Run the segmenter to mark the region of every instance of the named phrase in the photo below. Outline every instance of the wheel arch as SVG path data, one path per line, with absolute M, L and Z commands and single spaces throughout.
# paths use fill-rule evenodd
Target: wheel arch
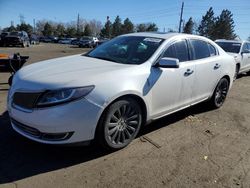
M 230 76 L 226 74 L 227 75 L 222 76 L 217 82 L 214 87 L 211 94 L 208 99 L 210 99 L 213 95 L 216 88 L 218 84 L 221 79 L 226 78 L 228 81 L 230 85 L 229 89 L 232 85 L 232 84 Z
M 124 94 L 116 97 L 111 100 L 107 103 L 105 105 L 102 111 L 99 116 L 99 118 L 97 122 L 97 126 L 95 128 L 95 135 L 94 137 L 95 139 L 98 131 L 98 127 L 100 126 L 101 122 L 102 121 L 104 116 L 108 109 L 108 107 L 117 101 L 121 100 L 125 98 L 130 98 L 136 100 L 140 106 L 142 111 L 142 117 L 143 117 L 142 121 L 142 125 L 145 125 L 147 121 L 148 113 L 148 107 L 145 100 L 139 95 L 132 93 L 134 94 L 129 93 L 131 94 Z

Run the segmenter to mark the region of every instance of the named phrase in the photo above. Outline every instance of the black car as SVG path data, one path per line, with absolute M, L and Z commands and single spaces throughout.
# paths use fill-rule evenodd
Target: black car
M 24 31 L 17 31 L 15 32 L 10 32 L 9 35 L 5 36 L 3 40 L 3 45 L 6 46 L 17 46 L 21 45 L 23 47 L 27 47 L 25 46 L 29 47 L 30 45 L 30 40 L 27 33 Z
M 0 36 L 0 46 L 3 46 L 4 45 L 4 41 L 3 43 L 5 37 L 10 34 L 8 33 L 10 32 L 2 32 Z

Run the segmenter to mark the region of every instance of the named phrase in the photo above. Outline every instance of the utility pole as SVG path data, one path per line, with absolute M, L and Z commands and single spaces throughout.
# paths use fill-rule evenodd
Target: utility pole
M 78 12 L 77 21 L 77 34 L 79 38 L 80 32 L 80 16 Z
M 179 23 L 179 34 L 181 31 L 181 24 L 183 20 L 182 19 L 183 14 L 184 2 L 182 2 L 181 13 Z
M 33 33 L 37 32 L 36 31 L 36 28 L 35 19 L 33 19 Z
M 21 13 L 19 16 L 20 20 L 20 24 L 24 24 L 25 22 L 25 18 Z

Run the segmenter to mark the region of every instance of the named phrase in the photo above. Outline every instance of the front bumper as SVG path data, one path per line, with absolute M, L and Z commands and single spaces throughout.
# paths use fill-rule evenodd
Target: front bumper
M 8 103 L 8 108 L 9 114 L 11 121 L 12 126 L 15 131 L 29 139 L 42 143 L 51 144 L 68 144 L 81 142 L 88 141 L 94 139 L 96 127 L 103 108 L 99 106 L 85 98 L 69 103 L 52 107 L 40 109 L 35 109 L 31 112 L 25 112 L 12 107 L 11 102 Z

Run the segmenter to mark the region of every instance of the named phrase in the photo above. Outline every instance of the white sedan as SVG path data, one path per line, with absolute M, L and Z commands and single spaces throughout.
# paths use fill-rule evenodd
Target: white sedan
M 38 142 L 49 144 L 63 144 L 88 142 L 94 139 L 107 148 L 112 149 L 119 149 L 128 145 L 137 135 L 142 125 L 159 118 L 207 100 L 215 108 L 221 107 L 232 84 L 235 68 L 234 59 L 226 53 L 214 42 L 204 37 L 182 34 L 137 33 L 116 37 L 86 54 L 48 60 L 30 65 L 23 68 L 15 74 L 8 98 L 8 110 L 13 129 L 25 137 Z
M 227 40 L 222 39 L 224 40 L 219 39 L 221 40 L 216 40 L 215 42 L 230 55 L 234 57 L 236 65 L 234 66 L 236 66 L 234 79 L 236 79 L 239 74 L 247 72 L 250 76 L 250 42 L 248 41 Z

